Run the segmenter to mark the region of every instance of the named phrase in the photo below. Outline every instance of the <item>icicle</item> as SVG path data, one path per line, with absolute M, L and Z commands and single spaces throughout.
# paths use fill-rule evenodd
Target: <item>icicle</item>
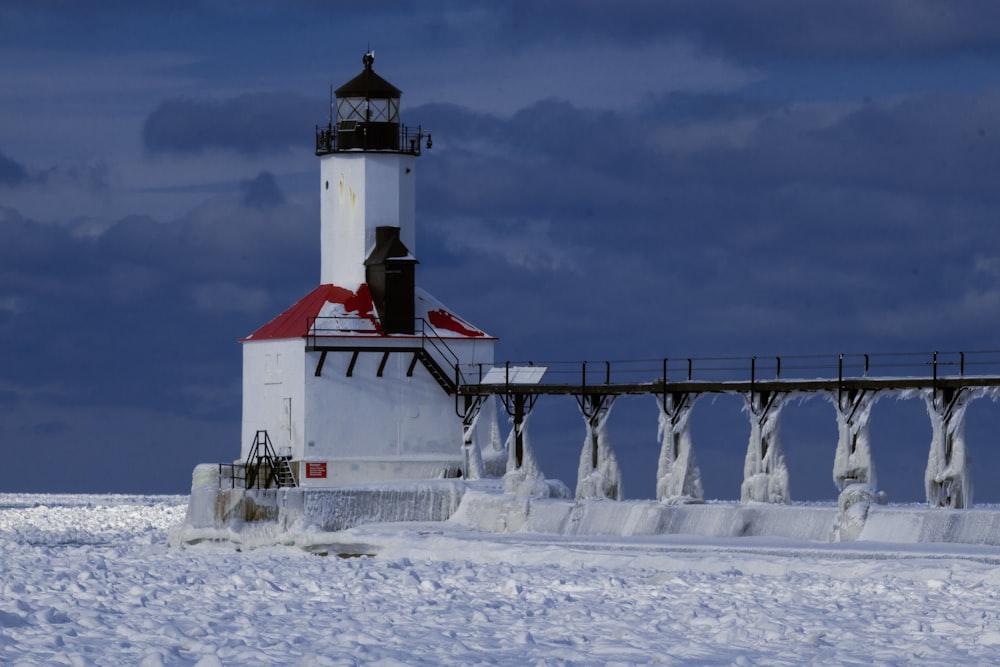
M 489 430 L 486 440 L 489 442 L 490 450 L 494 452 L 505 452 L 504 443 L 501 437 L 498 423 L 496 397 L 491 395 L 484 404 L 483 409 L 486 413 L 486 417 Z
M 504 441 L 501 437 L 498 420 L 497 399 L 494 395 L 486 399 L 481 409 L 479 429 L 483 444 L 481 450 L 485 473 L 489 477 L 502 477 L 506 471 L 507 453 Z
M 776 392 L 755 392 L 744 396 L 746 410 L 750 416 L 751 430 L 744 470 L 744 480 L 741 487 L 741 502 L 789 503 L 790 499 L 787 469 L 779 441 L 780 411 L 790 395 Z
M 576 499 L 607 498 L 618 500 L 623 500 L 621 472 L 608 438 L 607 421 L 614 402 L 614 396 L 582 397 L 581 409 L 586 425 L 586 434 L 579 462 L 576 495 Z
M 925 488 L 928 504 L 934 507 L 966 508 L 972 505 L 972 487 L 964 438 L 964 415 L 969 402 L 984 395 L 982 391 L 974 391 L 963 387 L 952 390 L 931 390 L 922 392 L 932 427 L 932 439 L 925 476 Z
M 685 395 L 678 400 L 672 395 L 668 393 L 665 403 L 662 397 L 655 396 L 659 412 L 657 439 L 661 442 L 657 473 L 657 499 L 662 502 L 674 504 L 700 502 L 704 499 L 700 473 L 693 451 L 690 430 L 690 413 L 695 399 Z

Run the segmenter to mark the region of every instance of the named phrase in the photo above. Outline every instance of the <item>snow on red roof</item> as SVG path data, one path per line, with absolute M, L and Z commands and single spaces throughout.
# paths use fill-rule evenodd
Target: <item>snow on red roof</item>
M 249 336 L 243 340 L 260 340 L 298 338 L 307 336 L 312 319 L 320 315 L 322 309 L 327 303 L 340 304 L 345 313 L 350 313 L 359 318 L 366 318 L 374 325 L 378 324 L 374 305 L 367 285 L 362 284 L 356 292 L 330 284 L 320 285 L 293 305 Z
M 436 330 L 443 330 L 457 333 L 463 336 L 472 337 L 484 337 L 485 333 L 470 325 L 460 318 L 453 314 L 443 309 L 436 309 L 427 311 L 427 319 Z
M 381 329 L 376 309 L 368 286 L 362 283 L 356 291 L 330 284 L 319 286 L 241 342 L 263 340 L 303 338 L 310 334 L 324 336 L 385 336 Z M 450 311 L 434 298 L 418 287 L 415 296 L 415 316 L 428 321 L 433 330 L 424 332 L 418 331 L 416 335 L 427 333 L 443 337 L 491 338 L 487 334 Z

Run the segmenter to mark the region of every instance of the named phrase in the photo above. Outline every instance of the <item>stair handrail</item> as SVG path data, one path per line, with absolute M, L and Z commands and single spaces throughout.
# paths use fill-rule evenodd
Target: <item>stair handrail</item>
M 456 353 L 449 347 L 444 338 L 430 322 L 421 317 L 416 320 L 420 325 L 421 347 L 445 370 L 449 370 L 453 373 L 456 386 L 464 384 L 464 376 L 461 370 L 461 362 Z M 427 348 L 428 344 L 438 353 L 436 357 Z M 427 334 L 429 329 L 432 335 Z

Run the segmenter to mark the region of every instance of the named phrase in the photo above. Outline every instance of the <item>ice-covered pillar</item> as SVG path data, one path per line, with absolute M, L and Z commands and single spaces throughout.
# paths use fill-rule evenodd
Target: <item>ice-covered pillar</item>
M 464 403 L 463 426 L 463 443 L 462 447 L 463 459 L 463 475 L 465 479 L 476 480 L 481 479 L 484 474 L 484 467 L 482 455 L 479 445 L 475 441 L 475 434 L 484 403 L 489 397 L 485 395 L 478 395 L 474 396 L 465 396 Z
M 481 408 L 477 432 L 484 442 L 480 444 L 480 449 L 486 475 L 492 477 L 499 477 L 503 475 L 506 469 L 507 453 L 504 447 L 505 443 L 501 437 L 498 421 L 496 396 L 491 395 L 484 402 Z
M 544 479 L 530 446 L 527 431 L 527 422 L 538 396 L 524 393 L 509 393 L 503 395 L 504 404 L 511 419 L 512 427 L 507 437 L 506 449 L 508 453 L 506 473 L 504 479 L 505 491 L 517 491 L 525 485 L 524 483 Z
M 853 389 L 838 392 L 834 398 L 837 409 L 838 439 L 833 471 L 833 479 L 839 491 L 843 492 L 849 486 L 859 484 L 868 485 L 874 493 L 876 481 L 875 471 L 870 449 L 869 426 L 871 410 L 878 398 L 878 394 L 875 390 Z
M 746 410 L 750 417 L 751 432 L 745 461 L 744 478 L 741 488 L 741 502 L 790 503 L 787 469 L 779 442 L 780 411 L 790 395 L 785 392 L 752 390 L 743 395 Z
M 869 427 L 871 410 L 879 396 L 878 391 L 863 389 L 840 389 L 830 396 L 837 408 L 838 441 L 833 469 L 833 479 L 838 489 L 838 515 L 831 537 L 832 541 L 850 541 L 858 539 L 864 526 L 870 504 L 880 500 L 876 491 L 876 476 L 870 448 Z
M 586 433 L 579 463 L 575 498 L 580 499 L 603 498 L 619 500 L 623 498 L 621 472 L 608 438 L 607 421 L 616 396 L 612 395 L 589 394 L 576 397 L 586 425 Z
M 666 392 L 660 396 L 654 396 L 659 409 L 658 430 L 658 439 L 661 444 L 658 463 L 656 492 L 658 501 L 670 503 L 688 503 L 703 501 L 703 492 L 699 469 L 693 453 L 689 422 L 690 413 L 697 396 L 686 392 Z
M 928 504 L 933 507 L 964 508 L 972 505 L 972 487 L 964 438 L 964 416 L 969 402 L 983 395 L 982 391 L 960 387 L 956 388 L 936 388 L 923 392 L 932 427 L 932 439 L 925 476 L 925 487 Z
M 510 405 L 508 409 L 512 419 L 512 429 L 510 434 L 513 439 L 512 443 L 507 448 L 510 455 L 508 461 L 508 472 L 512 469 L 521 469 L 524 462 L 524 444 L 526 436 L 525 429 L 525 422 L 534 402 L 529 396 L 522 394 L 516 394 L 510 397 Z

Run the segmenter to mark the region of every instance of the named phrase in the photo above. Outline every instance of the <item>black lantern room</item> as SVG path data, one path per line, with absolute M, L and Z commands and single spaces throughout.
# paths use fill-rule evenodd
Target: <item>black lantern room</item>
M 334 91 L 336 98 L 336 122 L 333 122 L 331 108 L 331 121 L 326 128 L 316 127 L 316 155 L 323 155 L 343 151 L 385 151 L 420 154 L 422 141 L 426 136 L 428 149 L 431 145 L 429 133 L 424 134 L 420 128 L 409 128 L 400 124 L 399 110 L 401 91 L 373 71 L 374 53 L 368 52 L 363 57 L 364 71 Z

